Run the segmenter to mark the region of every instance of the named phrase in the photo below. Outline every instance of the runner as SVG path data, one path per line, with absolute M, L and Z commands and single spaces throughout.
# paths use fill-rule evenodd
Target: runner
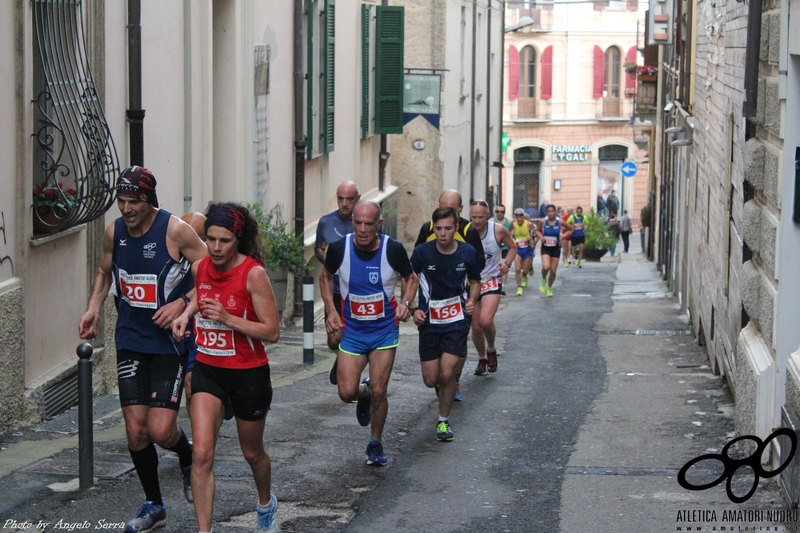
M 361 200 L 355 205 L 353 218 L 354 232 L 329 246 L 323 269 L 320 274 L 320 289 L 327 312 L 326 329 L 331 335 L 342 331 L 338 354 L 338 390 L 340 398 L 347 403 L 357 400 L 356 415 L 361 426 L 371 425 L 371 437 L 366 450 L 368 465 L 383 466 L 387 460 L 382 447 L 381 439 L 388 409 L 387 388 L 399 339 L 399 322 L 408 320 L 412 304 L 408 301 L 417 282 L 406 252 L 402 244 L 380 233 L 383 221 L 380 205 L 372 200 Z M 333 275 L 338 272 L 343 310 L 341 317 L 335 311 L 333 300 Z M 398 273 L 403 280 L 402 303 L 398 304 L 394 295 Z M 369 377 L 359 383 L 362 372 L 369 363 Z
M 187 414 L 190 412 L 192 391 L 191 386 L 191 378 L 196 357 L 197 351 L 197 347 L 193 339 L 190 338 L 190 347 L 189 349 L 184 382 L 184 389 L 186 400 L 186 408 Z M 204 226 L 206 218 L 202 213 L 196 212 L 187 212 L 180 218 L 185 222 L 191 226 L 201 240 L 205 243 L 205 228 Z
M 175 342 L 168 329 L 173 321 L 186 307 L 193 291 L 189 264 L 206 256 L 206 247 L 191 227 L 177 217 L 158 207 L 155 176 L 144 167 L 132 166 L 123 171 L 116 185 L 118 207 L 122 215 L 106 228 L 103 240 L 103 251 L 86 312 L 80 319 L 79 335 L 82 340 L 94 338 L 104 302 L 109 292 L 113 291 L 118 315 L 115 334 L 119 395 L 131 458 L 144 490 L 146 501 L 125 528 L 126 532 L 148 531 L 166 524 L 166 506 L 162 499 L 158 475 L 158 454 L 154 444 L 177 453 L 183 479 L 184 495 L 191 502 L 192 447 L 177 421 L 189 346 L 188 341 Z
M 481 270 L 485 265 L 485 258 L 481 241 L 480 236 L 470 221 L 460 216 L 463 209 L 463 203 L 461 194 L 457 191 L 451 189 L 443 192 L 439 198 L 439 207 L 450 207 L 454 208 L 459 216 L 458 229 L 455 236 L 455 240 L 468 243 L 475 249 L 479 267 Z M 418 237 L 415 243 L 415 247 L 425 242 L 433 241 L 436 237 L 433 228 L 433 221 L 422 224 Z M 456 386 L 455 401 L 462 401 L 462 393 L 460 385 L 460 379 L 466 359 L 460 359 L 456 371 Z
M 521 208 L 517 208 L 514 213 L 515 219 L 512 228 L 513 235 L 517 248 L 517 255 L 515 259 L 515 277 L 517 285 L 517 296 L 523 295 L 523 288 L 528 286 L 528 275 L 532 268 L 532 264 L 534 256 L 534 246 L 535 242 L 532 233 L 535 229 L 534 224 L 525 218 L 525 211 Z
M 419 327 L 419 348 L 422 374 L 425 385 L 432 388 L 436 386 L 439 402 L 439 416 L 437 422 L 437 440 L 444 442 L 453 441 L 453 435 L 449 419 L 455 395 L 456 379 L 456 369 L 467 355 L 467 339 L 469 332 L 469 316 L 480 293 L 480 271 L 474 249 L 471 245 L 456 241 L 454 237 L 458 229 L 458 213 L 451 207 L 439 207 L 433 212 L 434 231 L 437 237 L 435 241 L 425 243 L 415 248 L 411 258 L 411 265 L 418 276 L 420 289 L 419 308 L 413 310 L 414 323 Z M 464 298 L 466 279 L 471 280 L 469 298 Z
M 573 225 L 574 229 L 570 238 L 570 242 L 576 265 L 578 268 L 582 268 L 581 262 L 583 258 L 585 238 L 584 225 L 584 218 L 582 207 L 577 206 L 574 214 L 569 217 L 567 221 Z
M 568 222 L 561 221 L 556 215 L 556 207 L 551 204 L 547 206 L 547 218 L 540 220 L 536 230 L 537 237 L 542 243 L 541 247 L 542 265 L 542 279 L 540 285 L 540 292 L 546 293 L 548 297 L 553 297 L 552 286 L 555 279 L 558 266 L 561 249 L 559 241 L 561 237 L 562 228 L 568 231 L 572 230 L 572 225 Z
M 345 181 L 338 186 L 336 192 L 337 210 L 322 217 L 318 221 L 314 251 L 314 255 L 321 264 L 325 264 L 326 252 L 329 245 L 341 239 L 346 235 L 353 232 L 352 216 L 354 207 L 360 198 L 359 188 L 353 181 Z M 336 312 L 341 316 L 341 296 L 339 291 L 338 274 L 333 279 L 334 303 Z M 327 335 L 328 347 L 334 351 L 338 350 L 341 332 Z M 337 384 L 337 363 L 335 359 L 329 374 L 329 380 L 332 385 Z
M 195 325 L 195 339 L 198 349 L 194 372 L 194 386 L 191 416 L 194 456 L 192 484 L 197 522 L 201 532 L 211 532 L 215 490 L 214 460 L 219 431 L 225 415 L 225 406 L 231 402 L 236 421 L 238 438 L 243 455 L 251 469 L 258 494 L 257 511 L 257 532 L 277 533 L 279 529 L 275 516 L 277 501 L 271 490 L 271 460 L 263 445 L 265 421 L 272 399 L 269 361 L 263 344 L 277 342 L 280 334 L 277 306 L 261 253 L 258 223 L 246 208 L 234 203 L 212 204 L 208 209 L 205 226 L 209 256 L 192 264 L 196 291 L 186 309 L 171 325 L 174 338 L 180 340 L 190 335 L 189 322 L 194 315 Z
M 510 231 L 511 227 L 511 221 L 505 216 L 506 210 L 505 206 L 503 204 L 499 204 L 495 207 L 493 220 L 495 224 L 500 224 L 508 230 Z M 507 273 L 502 276 L 502 284 L 501 295 L 505 296 L 505 289 L 508 273 Z M 508 249 L 505 245 L 501 245 L 502 258 L 504 259 L 507 257 Z M 518 290 L 518 296 L 520 294 Z
M 571 249 L 570 243 L 571 234 L 566 230 L 566 226 L 562 224 L 561 229 L 560 241 L 562 249 L 562 256 L 566 267 L 570 267 Z M 567 207 L 563 209 L 562 208 L 560 217 L 562 222 L 567 222 L 572 213 L 572 207 Z
M 470 212 L 472 223 L 481 236 L 486 263 L 481 273 L 481 296 L 475 303 L 475 309 L 472 317 L 473 341 L 479 356 L 478 364 L 474 372 L 475 375 L 485 375 L 489 372 L 496 372 L 498 368 L 497 353 L 494 345 L 496 330 L 493 320 L 500 301 L 501 275 L 508 270 L 517 254 L 516 244 L 507 229 L 489 220 L 488 204 L 483 200 L 472 201 Z M 502 260 L 500 246 L 505 243 L 509 250 L 506 260 Z

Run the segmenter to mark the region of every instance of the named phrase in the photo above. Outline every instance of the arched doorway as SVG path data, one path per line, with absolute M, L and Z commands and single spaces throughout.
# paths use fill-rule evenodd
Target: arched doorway
M 541 166 L 544 159 L 544 149 L 536 147 L 528 146 L 514 150 L 514 172 L 513 205 L 511 209 L 522 208 L 529 214 L 537 213 L 540 200 L 540 184 Z

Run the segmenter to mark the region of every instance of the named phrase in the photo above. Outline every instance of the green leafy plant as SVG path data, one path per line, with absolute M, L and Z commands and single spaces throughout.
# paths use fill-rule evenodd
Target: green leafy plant
M 650 204 L 646 204 L 640 211 L 640 220 L 642 227 L 650 227 L 652 222 L 652 212 Z
M 76 201 L 76 193 L 75 189 L 67 187 L 66 189 L 61 181 L 56 185 L 48 185 L 45 181 L 36 185 L 33 190 L 33 204 L 34 208 L 47 207 L 58 211 L 64 213 L 68 211 Z
M 629 61 L 625 61 L 623 66 L 627 74 L 636 74 L 637 72 L 637 66 L 636 62 Z
M 589 214 L 584 218 L 585 246 L 586 249 L 609 249 L 616 243 L 617 239 L 615 235 L 608 229 L 605 219 L 596 215 L 594 209 L 591 209 Z
M 276 270 L 285 267 L 296 274 L 302 274 L 306 269 L 304 257 L 304 247 L 302 238 L 292 233 L 287 232 L 287 222 L 282 219 L 277 205 L 265 213 L 258 204 L 248 204 L 247 206 L 258 223 L 262 241 L 262 249 L 267 269 Z

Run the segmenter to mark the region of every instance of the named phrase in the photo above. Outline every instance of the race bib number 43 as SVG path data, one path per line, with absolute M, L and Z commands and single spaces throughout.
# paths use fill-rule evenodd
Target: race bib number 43
M 355 320 L 376 320 L 385 316 L 384 305 L 384 297 L 383 293 L 377 293 L 375 294 L 363 296 L 350 294 L 349 296 L 351 315 Z
M 446 324 L 463 320 L 464 317 L 460 297 L 455 297 L 445 300 L 434 300 L 430 301 L 429 309 L 430 321 L 431 324 Z
M 198 313 L 195 317 L 196 343 L 199 351 L 210 356 L 232 356 L 236 354 L 234 344 L 234 333 L 232 329 L 214 320 L 206 319 Z
M 128 274 L 125 270 L 119 270 L 120 287 L 121 293 L 120 297 L 132 307 L 151 309 L 158 309 L 157 294 L 157 276 L 154 274 Z

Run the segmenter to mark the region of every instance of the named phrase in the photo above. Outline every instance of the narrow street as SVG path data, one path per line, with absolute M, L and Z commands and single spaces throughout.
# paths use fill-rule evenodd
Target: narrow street
M 497 315 L 499 371 L 486 377 L 473 376 L 474 348 L 462 379 L 463 401 L 456 404 L 451 418 L 455 439 L 451 444 L 435 441 L 436 402 L 434 393 L 421 383 L 415 327 L 404 324 L 390 389 L 390 409 L 383 441 L 389 461 L 385 468 L 366 467 L 364 451 L 369 432 L 356 423 L 353 405 L 342 404 L 326 373 L 332 361 L 322 349 L 312 370 L 296 364 L 301 358 L 298 347 L 280 343 L 272 350 L 275 394 L 264 437 L 273 460 L 273 480 L 283 532 L 505 532 L 580 533 L 611 530 L 622 532 L 675 531 L 676 514 L 684 509 L 732 507 L 722 485 L 703 492 L 688 492 L 674 479 L 682 464 L 709 449 L 719 449 L 733 435 L 732 400 L 720 377 L 710 374 L 703 354 L 651 265 L 632 253 L 621 262 L 585 263 L 582 269 L 560 267 L 553 298 L 543 297 L 535 279 L 523 297 L 505 296 Z M 133 472 L 99 483 L 88 492 L 54 492 L 43 486 L 69 477 L 2 471 L 2 483 L 8 494 L 0 505 L 0 516 L 20 521 L 79 522 L 125 522 L 139 504 L 141 490 Z M 217 491 L 214 532 L 226 533 L 253 530 L 255 494 L 248 466 L 241 457 L 233 423 L 225 422 L 218 446 L 216 468 Z M 160 471 L 169 516 L 164 532 L 194 531 L 193 507 L 182 499 L 176 458 L 163 451 Z M 128 461 L 118 414 L 104 420 L 96 435 L 96 461 Z M 782 508 L 776 486 L 763 484 L 748 504 L 760 509 Z M 7 436 L 0 462 L 21 450 L 32 431 L 18 439 Z M 53 457 L 76 457 L 75 448 L 67 448 Z

